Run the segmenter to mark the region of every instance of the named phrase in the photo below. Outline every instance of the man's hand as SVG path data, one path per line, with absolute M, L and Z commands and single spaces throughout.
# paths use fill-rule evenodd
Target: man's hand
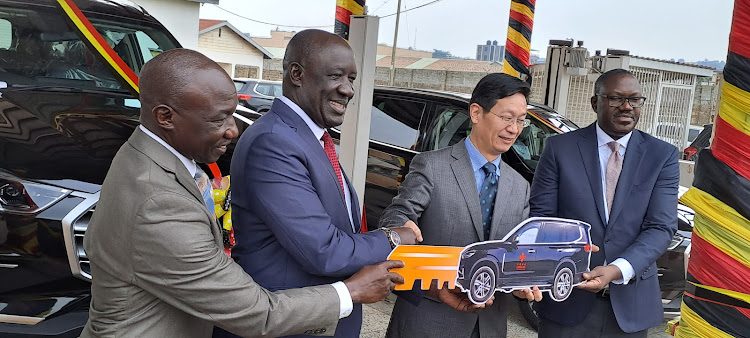
M 494 300 L 494 296 L 489 299 L 485 304 L 479 305 L 474 304 L 468 297 L 468 295 L 457 288 L 453 289 L 449 289 L 446 282 L 441 289 L 437 289 L 437 283 L 433 282 L 430 288 L 426 293 L 429 296 L 439 300 L 450 307 L 461 312 L 476 313 L 488 306 L 492 305 Z
M 513 291 L 513 295 L 519 298 L 525 299 L 529 301 L 534 301 L 538 302 L 542 300 L 543 297 L 541 292 L 538 287 L 534 286 L 533 289 L 527 289 L 517 290 Z
M 396 284 L 404 284 L 404 279 L 400 274 L 388 271 L 391 269 L 404 267 L 404 262 L 396 260 L 389 260 L 373 265 L 365 266 L 351 277 L 343 281 L 347 287 L 352 298 L 353 303 L 360 303 L 365 304 L 378 302 L 386 298 L 395 287 Z
M 413 221 L 409 220 L 410 221 L 405 222 L 404 227 L 412 230 L 416 236 L 416 242 L 420 242 L 424 241 L 422 236 L 421 231 L 419 228 Z
M 421 236 L 421 232 L 416 234 L 413 229 L 405 227 L 397 227 L 393 228 L 390 228 L 390 230 L 395 231 L 399 235 L 402 245 L 413 245 L 417 244 L 417 235 Z
M 619 268 L 613 265 L 608 265 L 606 266 L 598 266 L 591 271 L 583 274 L 583 278 L 587 281 L 583 284 L 577 286 L 577 288 L 596 293 L 606 287 L 611 281 L 620 279 L 622 278 L 622 274 Z

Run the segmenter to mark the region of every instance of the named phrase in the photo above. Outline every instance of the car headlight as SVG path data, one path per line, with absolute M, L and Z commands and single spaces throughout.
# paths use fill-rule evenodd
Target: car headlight
M 476 252 L 476 250 L 465 250 L 461 255 L 461 257 L 465 259 L 468 258 L 472 257 Z
M 13 214 L 34 214 L 43 210 L 68 195 L 71 191 L 66 189 L 22 180 L 5 173 L 0 173 L 0 211 Z

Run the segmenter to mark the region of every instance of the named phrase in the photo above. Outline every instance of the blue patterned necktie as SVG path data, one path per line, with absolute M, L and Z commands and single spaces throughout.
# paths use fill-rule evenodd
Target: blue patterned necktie
M 480 191 L 479 196 L 482 217 L 484 236 L 484 240 L 489 240 L 493 213 L 497 191 L 497 180 L 496 167 L 493 163 L 489 162 L 482 167 L 485 173 L 485 178 Z
M 196 172 L 194 178 L 201 194 L 205 204 L 211 214 L 214 214 L 214 203 L 212 195 L 212 189 L 207 175 L 200 167 L 196 167 Z

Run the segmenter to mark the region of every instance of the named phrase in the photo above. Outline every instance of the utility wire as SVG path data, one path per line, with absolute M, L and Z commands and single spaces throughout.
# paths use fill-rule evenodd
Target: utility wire
M 402 14 L 413 10 L 427 6 L 441 1 L 443 0 L 435 0 L 430 2 L 429 2 L 412 8 L 401 11 Z M 393 13 L 388 15 L 382 16 L 379 18 L 384 18 L 396 15 L 398 13 Z
M 246 17 L 235 13 L 214 4 L 215 7 L 221 9 L 221 10 L 233 15 L 250 21 L 267 25 L 276 26 L 296 28 L 330 28 L 335 26 L 333 25 L 329 25 L 309 26 L 289 25 L 274 23 L 266 22 Z

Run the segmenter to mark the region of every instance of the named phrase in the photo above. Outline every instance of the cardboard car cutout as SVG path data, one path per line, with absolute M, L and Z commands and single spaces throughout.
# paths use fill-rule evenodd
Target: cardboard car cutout
M 421 280 L 421 288 L 426 290 L 434 279 L 439 287 L 446 283 L 449 288 L 459 287 L 474 304 L 483 304 L 489 300 L 497 290 L 508 293 L 514 290 L 527 289 L 537 285 L 541 291 L 546 291 L 553 300 L 560 301 L 567 299 L 574 287 L 584 282 L 583 273 L 589 271 L 591 253 L 590 224 L 580 221 L 560 218 L 537 217 L 526 220 L 519 224 L 502 239 L 474 243 L 463 248 L 459 247 L 411 245 L 397 246 L 387 258 L 405 261 L 405 268 L 392 270 L 404 276 L 406 283 L 396 287 L 397 290 L 411 290 L 417 280 Z

